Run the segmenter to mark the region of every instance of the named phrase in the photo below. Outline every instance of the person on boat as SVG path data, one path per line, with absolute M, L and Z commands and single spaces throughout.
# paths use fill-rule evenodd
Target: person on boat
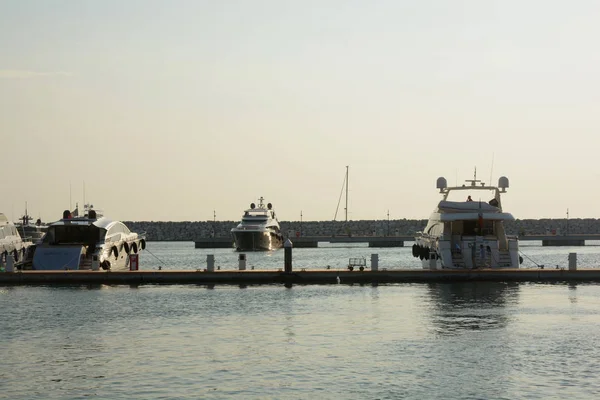
M 471 195 L 468 196 L 466 201 L 469 202 L 473 201 L 471 197 Z

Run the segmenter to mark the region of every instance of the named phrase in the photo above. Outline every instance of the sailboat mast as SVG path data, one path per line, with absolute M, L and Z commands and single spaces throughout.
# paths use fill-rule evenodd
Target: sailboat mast
M 346 166 L 346 189 L 346 196 L 345 215 L 345 222 L 348 222 L 348 190 L 349 176 L 348 172 L 349 166 Z

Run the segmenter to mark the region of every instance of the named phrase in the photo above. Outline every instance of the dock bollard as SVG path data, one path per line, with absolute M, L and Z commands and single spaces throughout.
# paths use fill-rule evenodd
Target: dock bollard
M 214 266 L 215 260 L 214 255 L 210 254 L 208 255 L 207 256 L 207 272 L 214 272 Z
M 568 258 L 569 270 L 577 270 L 577 253 L 569 253 Z
M 379 259 L 378 258 L 378 254 L 371 254 L 371 270 L 373 271 L 377 271 L 378 269 L 378 263 Z
M 8 272 L 14 272 L 14 263 L 15 265 L 14 256 L 11 254 L 10 254 L 6 256 L 6 264 L 5 271 Z
M 292 273 L 292 252 L 293 244 L 290 239 L 287 239 L 284 244 L 284 269 L 285 273 Z
M 246 270 L 246 254 L 239 254 L 238 260 L 239 262 L 239 270 Z

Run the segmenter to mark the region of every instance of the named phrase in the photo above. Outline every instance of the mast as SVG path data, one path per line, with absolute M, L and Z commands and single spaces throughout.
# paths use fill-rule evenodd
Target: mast
M 347 224 L 348 220 L 348 182 L 349 184 L 348 172 L 349 166 L 346 166 L 346 185 L 345 183 L 346 190 L 346 194 L 345 213 L 345 221 Z

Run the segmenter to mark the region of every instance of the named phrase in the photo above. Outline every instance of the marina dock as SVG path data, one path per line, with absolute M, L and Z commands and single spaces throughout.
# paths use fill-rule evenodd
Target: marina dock
M 202 270 L 194 271 L 157 271 L 153 270 L 109 272 L 99 271 L 23 271 L 0 273 L 0 286 L 33 285 L 103 285 L 183 284 L 206 285 L 224 284 L 228 285 L 289 284 L 379 284 L 402 283 L 453 282 L 473 281 L 532 282 L 600 282 L 600 268 L 571 270 L 565 269 L 512 269 L 508 270 L 490 269 L 464 270 L 434 270 L 412 269 L 365 271 L 333 270 L 301 270 L 290 273 L 270 270 L 239 270 L 207 272 Z

